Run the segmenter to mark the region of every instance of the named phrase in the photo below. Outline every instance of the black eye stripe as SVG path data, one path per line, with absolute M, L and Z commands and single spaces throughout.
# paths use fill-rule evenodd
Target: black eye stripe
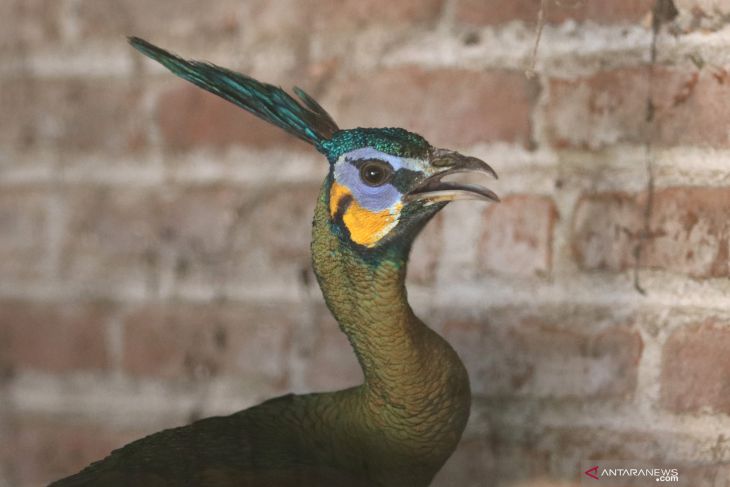
M 392 166 L 386 161 L 379 159 L 370 158 L 368 159 L 356 159 L 346 158 L 345 160 L 359 170 L 361 169 L 362 165 L 368 162 L 375 161 L 381 162 L 388 165 L 389 168 L 393 171 L 393 175 L 388 182 L 396 188 L 399 192 L 404 193 L 410 190 L 415 183 L 424 176 L 421 172 L 412 170 L 405 168 L 401 168 L 397 170 L 393 170 Z
M 395 174 L 390 182 L 399 192 L 403 194 L 409 191 L 417 181 L 423 178 L 423 174 L 419 172 L 403 168 L 400 168 Z
M 333 219 L 340 221 L 342 221 L 345 213 L 353 201 L 353 197 L 350 195 L 344 195 L 338 203 L 337 209 Z

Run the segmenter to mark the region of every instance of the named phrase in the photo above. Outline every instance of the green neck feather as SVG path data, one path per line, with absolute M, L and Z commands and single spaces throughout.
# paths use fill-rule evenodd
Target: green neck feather
M 374 259 L 345 244 L 338 235 L 329 219 L 327 199 L 329 185 L 326 181 L 315 211 L 312 248 L 314 269 L 327 304 L 351 343 L 366 378 L 357 393 L 363 422 L 381 427 L 390 436 L 403 463 L 405 458 L 427 476 L 434 475 L 456 447 L 469 415 L 470 393 L 467 374 L 457 355 L 448 343 L 416 317 L 407 301 L 405 286 L 406 266 L 410 243 L 397 246 Z

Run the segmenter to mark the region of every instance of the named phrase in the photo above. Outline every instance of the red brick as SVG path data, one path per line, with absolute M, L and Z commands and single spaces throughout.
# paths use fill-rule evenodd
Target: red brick
M 643 212 L 640 204 L 633 195 L 622 193 L 600 193 L 582 197 L 577 204 L 572 225 L 572 244 L 574 257 L 582 268 L 590 270 L 625 270 L 635 263 L 634 250 L 643 227 Z
M 436 277 L 437 270 L 443 245 L 443 214 L 437 214 L 432 221 L 430 221 L 415 241 L 409 260 L 407 274 L 409 282 L 421 285 L 429 285 L 433 283 Z
M 702 442 L 689 434 L 674 432 L 640 430 L 616 431 L 607 428 L 579 426 L 568 427 L 540 427 L 537 432 L 524 429 L 510 432 L 500 431 L 494 441 L 497 445 L 498 462 L 504 453 L 513 453 L 516 461 L 511 470 L 522 465 L 531 469 L 534 476 L 541 474 L 549 478 L 575 478 L 583 472 L 582 463 L 588 460 L 618 460 L 643 463 L 660 466 L 679 468 L 681 473 L 687 467 L 678 460 L 668 461 L 669 458 L 676 458 L 677 451 L 697 451 L 702 449 Z M 690 482 L 686 485 L 701 485 Z M 713 468 L 710 464 L 705 468 Z
M 473 26 L 496 25 L 514 21 L 537 22 L 540 2 L 540 0 L 506 0 L 491 2 L 483 2 L 479 0 L 460 0 L 457 4 L 456 17 L 458 21 L 464 24 Z
M 686 485 L 711 487 L 716 484 L 702 480 L 713 479 L 712 474 L 722 475 L 726 466 L 696 464 L 692 467 L 680 462 L 666 460 L 676 457 L 676 451 L 686 448 L 690 451 L 702 449 L 703 443 L 686 434 L 644 431 L 616 431 L 599 427 L 549 427 L 541 424 L 540 407 L 531 408 L 529 415 L 522 417 L 523 421 L 503 421 L 509 404 L 499 402 L 479 413 L 489 415 L 494 412 L 495 416 L 489 419 L 490 431 L 477 437 L 463 439 L 455 453 L 435 479 L 434 486 L 483 486 L 485 478 L 490 480 L 490 485 L 524 487 L 578 487 L 585 460 L 619 460 L 642 463 L 648 466 L 679 467 L 683 481 L 690 481 Z M 475 408 L 482 409 L 478 402 Z
M 697 277 L 727 277 L 730 273 L 729 255 L 730 251 L 730 225 L 727 220 L 727 215 L 730 210 L 730 190 L 726 188 L 699 188 L 669 188 L 656 191 L 653 198 L 649 237 L 644 243 L 641 264 L 644 268 L 663 269 Z M 572 242 L 575 258 L 581 267 L 588 270 L 623 271 L 635 265 L 635 250 L 643 229 L 643 217 L 647 194 L 604 193 L 583 197 L 578 203 L 573 223 Z
M 726 123 L 730 113 L 730 75 L 724 68 L 711 68 L 698 71 L 694 69 L 676 69 L 666 68 L 658 71 L 654 85 L 654 101 L 656 117 L 654 124 L 653 140 L 666 146 L 685 145 L 720 147 L 725 148 L 730 147 L 730 134 L 726 129 Z
M 170 88 L 162 92 L 157 102 L 156 115 L 160 128 L 164 145 L 171 150 L 188 150 L 198 148 L 224 148 L 237 145 L 258 148 L 285 148 L 306 151 L 313 151 L 310 145 L 287 133 L 281 129 L 212 94 L 181 80 L 169 81 Z M 317 63 L 300 64 L 295 71 L 283 79 L 262 79 L 262 81 L 279 86 L 291 93 L 292 86 L 301 86 L 313 97 L 318 98 L 319 87 L 325 79 L 332 75 L 339 65 L 337 59 L 333 58 Z
M 171 149 L 184 150 L 200 147 L 213 147 L 218 148 L 234 145 L 250 146 L 256 148 L 283 147 L 306 150 L 309 146 L 275 126 L 263 121 L 228 102 L 197 87 L 179 81 L 173 89 L 163 94 L 159 101 L 158 116 L 161 131 L 165 145 Z
M 142 0 L 118 0 L 112 8 L 92 0 L 81 0 L 75 7 L 75 20 L 79 35 L 83 39 L 109 39 L 115 42 L 124 42 L 124 38 L 131 35 L 146 37 L 162 44 L 177 42 L 219 44 L 224 41 L 235 39 L 243 21 L 247 20 L 241 3 L 234 0 L 223 0 L 210 4 L 205 4 L 191 0 L 161 0 L 154 2 L 146 2 Z
M 186 305 L 163 304 L 148 306 L 131 314 L 125 319 L 123 365 L 125 370 L 134 376 L 158 377 L 167 379 L 206 380 L 212 377 L 240 377 L 241 382 L 251 384 L 258 389 L 266 386 L 271 393 L 286 391 L 288 382 L 287 359 L 290 350 L 292 329 L 298 324 L 299 313 L 284 307 L 257 307 L 229 304 L 207 305 Z
M 106 154 L 132 151 L 145 146 L 147 139 L 139 105 L 141 93 L 128 81 L 108 80 L 57 79 L 43 80 L 20 78 L 4 82 L 3 89 L 0 93 L 0 103 L 4 108 L 0 113 L 0 142 L 6 146 L 21 149 L 32 147 L 52 148 L 63 150 L 98 151 Z
M 312 226 L 312 217 L 315 205 L 320 192 L 320 184 L 283 185 L 278 185 L 275 190 L 257 195 L 256 206 L 250 213 L 244 224 L 239 227 L 238 239 L 239 251 L 249 250 L 251 244 L 255 243 L 254 237 L 261 242 L 267 242 L 267 259 L 273 266 L 288 267 L 294 261 L 300 267 L 305 266 L 309 269 Z
M 142 284 L 152 282 L 159 271 L 159 255 L 163 234 L 161 198 L 166 189 L 156 188 L 152 190 L 73 187 L 68 196 L 68 209 L 69 215 L 62 250 L 63 260 L 62 277 L 81 283 L 109 286 L 119 282 L 138 282 Z
M 166 243 L 174 249 L 179 259 L 184 259 L 186 268 L 197 261 L 203 266 L 213 266 L 212 272 L 222 272 L 224 268 L 217 268 L 217 264 L 230 265 L 230 253 L 233 249 L 231 241 L 231 231 L 236 229 L 237 222 L 250 211 L 255 211 L 258 198 L 256 194 L 233 186 L 216 185 L 179 188 L 165 195 L 161 215 L 160 230 Z
M 648 126 L 646 122 L 646 105 L 649 92 L 648 85 L 649 75 L 646 69 L 620 69 L 611 71 L 601 72 L 590 77 L 573 80 L 550 80 L 550 96 L 547 108 L 548 129 L 554 145 L 561 147 L 569 146 L 597 148 L 618 143 L 641 143 L 646 140 L 648 133 Z
M 532 86 L 521 73 L 497 71 L 479 72 L 455 69 L 428 70 L 413 67 L 380 70 L 337 83 L 331 105 L 341 127 L 368 126 L 380 127 L 391 126 L 402 127 L 423 135 L 434 145 L 453 148 L 477 143 L 502 141 L 528 145 L 530 137 L 530 113 L 532 102 Z
M 692 435 L 677 432 L 629 431 L 615 431 L 607 428 L 579 426 L 550 427 L 543 424 L 542 403 L 533 405 L 517 420 L 509 402 L 496 401 L 492 402 L 475 402 L 473 416 L 486 416 L 490 431 L 463 439 L 454 455 L 437 476 L 434 485 L 484 486 L 484 479 L 490 479 L 490 485 L 522 487 L 578 487 L 580 476 L 586 467 L 580 468 L 588 460 L 619 460 L 642 463 L 648 466 L 678 467 L 683 482 L 694 487 L 714 487 L 713 478 L 723 478 L 728 466 L 711 461 L 703 465 L 702 460 L 683 462 L 679 460 L 687 451 L 706 452 L 705 441 Z M 596 417 L 596 422 L 603 419 L 600 412 Z
M 402 27 L 421 24 L 432 25 L 440 15 L 443 0 L 403 0 L 396 2 L 377 0 L 366 3 L 356 0 L 281 0 L 274 2 L 259 0 L 244 2 L 224 0 L 207 5 L 193 0 L 161 0 L 153 4 L 142 0 L 119 0 L 112 9 L 91 0 L 81 0 L 76 10 L 75 20 L 81 38 L 107 39 L 116 42 L 129 35 L 141 36 L 174 50 L 184 47 L 199 50 L 201 45 L 220 47 L 223 42 L 233 47 L 239 44 L 242 30 L 246 39 L 263 43 L 282 42 L 290 44 L 293 50 L 307 42 L 306 37 L 312 33 L 323 33 L 359 30 L 374 24 Z
M 81 283 L 108 287 L 123 284 L 155 285 L 163 264 L 174 262 L 178 284 L 193 284 L 216 288 L 225 283 L 243 283 L 256 286 L 275 283 L 285 286 L 299 280 L 302 270 L 310 268 L 311 217 L 319 190 L 319 185 L 307 184 L 257 188 L 222 185 L 144 189 L 76 188 L 69 200 L 70 217 L 63 247 L 64 261 L 62 275 Z
M 548 126 L 553 144 L 558 147 L 577 147 L 600 148 L 618 143 L 644 143 L 650 140 L 656 145 L 672 146 L 679 145 L 709 146 L 726 148 L 730 146 L 730 136 L 723 123 L 730 115 L 730 94 L 730 76 L 721 68 L 700 70 L 683 68 L 657 67 L 652 77 L 651 94 L 655 117 L 651 123 L 646 122 L 646 106 L 649 95 L 650 74 L 647 68 L 628 68 L 601 72 L 589 77 L 575 80 L 551 80 L 550 85 L 550 100 L 547 107 Z
M 200 283 L 207 285 L 224 282 L 243 283 L 256 286 L 274 282 L 286 285 L 299 281 L 302 272 L 311 267 L 310 249 L 312 216 L 319 189 L 319 185 L 307 184 L 257 188 L 204 187 L 184 189 L 166 202 L 165 218 L 168 238 L 166 244 L 178 261 L 180 282 Z
M 322 305 L 316 310 L 315 319 L 315 326 L 312 334 L 307 337 L 307 342 L 311 343 L 302 359 L 304 370 L 303 376 L 305 389 L 313 391 L 338 390 L 360 384 L 363 380 L 362 372 L 351 345 L 330 312 Z
M 34 370 L 50 372 L 65 372 L 83 370 L 99 370 L 108 368 L 107 350 L 105 346 L 104 323 L 109 311 L 101 305 L 77 304 L 42 304 L 35 302 L 3 301 L 0 305 L 0 366 L 12 370 Z
M 655 209 L 652 216 L 651 243 L 647 251 L 647 266 L 671 269 L 694 276 L 725 277 L 730 276 L 730 222 L 727 217 L 730 211 L 730 188 L 671 188 L 657 193 L 654 200 Z
M 550 274 L 552 265 L 553 229 L 558 216 L 557 209 L 553 201 L 548 197 L 529 195 L 514 195 L 506 198 L 499 204 L 488 206 L 484 214 L 483 232 L 480 240 L 478 265 L 481 271 L 524 276 Z
M 50 418 L 26 416 L 14 420 L 10 428 L 12 448 L 8 448 L 4 451 L 0 442 L 0 453 L 9 466 L 11 485 L 44 485 L 77 472 L 90 463 L 106 456 L 114 449 L 142 436 L 151 431 L 124 431 L 116 430 L 100 424 L 82 422 L 71 418 Z
M 443 327 L 444 335 L 460 354 L 470 373 L 473 393 L 478 396 L 523 396 L 569 398 L 608 397 L 622 397 L 631 395 L 635 389 L 637 369 L 642 350 L 642 341 L 638 333 L 625 324 L 615 323 L 601 331 L 596 330 L 595 323 L 608 321 L 604 313 L 574 310 L 557 314 L 546 310 L 539 315 L 519 316 L 513 309 L 492 311 L 488 320 L 449 320 Z
M 48 236 L 48 198 L 41 189 L 21 188 L 3 188 L 0 192 L 0 274 L 7 283 L 11 279 L 37 278 L 43 274 L 43 259 L 47 248 L 46 244 Z
M 716 413 L 730 414 L 730 361 L 727 356 L 730 345 L 730 326 L 726 323 L 708 321 L 708 322 L 680 328 L 669 337 L 663 348 L 661 376 L 661 401 L 663 406 L 669 410 L 677 413 L 710 411 Z
M 579 22 L 590 21 L 602 24 L 625 23 L 638 23 L 650 16 L 654 4 L 654 0 L 613 0 L 609 2 L 602 0 L 548 0 L 544 19 L 549 23 L 560 23 L 570 19 Z M 465 24 L 474 26 L 495 25 L 516 21 L 531 23 L 537 22 L 541 0 L 500 0 L 489 2 L 478 0 L 459 0 L 456 12 L 457 20 Z
M 36 120 L 37 115 L 33 110 L 34 106 L 32 101 L 34 89 L 29 85 L 35 81 L 29 78 L 21 80 L 3 80 L 3 88 L 0 92 L 0 104 L 3 108 L 0 112 L 0 143 L 7 148 L 18 147 L 22 148 L 33 144 L 40 138 Z
M 245 232 L 251 236 L 259 235 L 248 222 L 251 214 L 257 212 L 261 205 L 259 193 L 246 188 L 224 185 L 199 186 L 167 188 L 154 194 L 141 192 L 136 203 L 133 194 L 109 195 L 110 207 L 89 216 L 95 221 L 95 233 L 105 234 L 104 228 L 108 226 L 116 228 L 114 220 L 118 219 L 121 226 L 134 225 L 138 236 L 143 238 L 126 241 L 110 234 L 114 242 L 104 242 L 103 246 L 86 253 L 87 256 L 95 255 L 102 260 L 130 261 L 130 267 L 154 274 L 158 256 L 162 253 L 175 261 L 176 276 L 179 283 L 200 280 L 211 286 L 220 285 L 233 275 L 237 275 L 241 265 L 246 262 L 246 255 L 237 244 L 236 235 Z M 262 253 L 271 235 L 264 228 L 260 234 L 265 235 L 257 244 L 251 243 L 247 249 L 249 253 Z M 286 232 L 278 236 L 280 242 L 286 238 Z M 138 272 L 136 277 L 145 273 Z M 249 261 L 256 258 L 249 256 Z
M 257 19 L 256 34 L 263 41 L 281 41 L 282 36 L 297 37 L 301 39 L 313 34 L 325 41 L 324 48 L 329 48 L 327 41 L 341 44 L 342 39 L 337 36 L 352 32 L 361 32 L 376 25 L 385 28 L 402 30 L 418 25 L 431 26 L 437 21 L 443 7 L 444 0 L 400 0 L 396 3 L 385 0 L 374 0 L 367 2 L 356 0 L 282 0 L 275 2 L 260 0 L 248 3 L 247 15 Z
M 494 471 L 495 467 L 494 455 L 488 438 L 484 437 L 476 439 L 462 439 L 456 450 L 436 476 L 432 483 L 433 487 L 449 487 L 453 486 L 466 487 L 483 487 L 485 478 L 491 478 L 487 476 Z
M 44 44 L 58 41 L 60 37 L 61 25 L 61 3 L 55 0 L 6 0 L 0 4 L 0 52 L 6 52 L 10 54 L 21 54 L 22 50 L 39 46 Z
M 401 0 L 394 2 L 387 0 L 376 0 L 368 2 L 363 2 L 359 0 L 309 0 L 307 3 L 312 15 L 315 25 L 322 30 L 347 27 L 353 29 L 362 29 L 363 25 L 378 23 L 387 25 L 391 24 L 412 24 L 425 23 L 430 24 L 436 21 L 443 7 L 444 0 Z M 327 15 L 321 15 L 324 11 Z

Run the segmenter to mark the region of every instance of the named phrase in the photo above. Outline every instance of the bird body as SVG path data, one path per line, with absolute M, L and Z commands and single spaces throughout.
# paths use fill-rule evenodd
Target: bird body
M 282 396 L 226 417 L 207 418 L 183 427 L 162 431 L 127 445 L 72 476 L 51 485 L 55 487 L 96 486 L 308 487 L 313 486 L 427 486 L 457 446 L 469 415 L 470 393 L 467 372 L 453 348 L 414 314 L 406 299 L 405 281 L 407 262 L 412 242 L 425 223 L 450 201 L 467 196 L 493 200 L 497 197 L 486 188 L 442 182 L 441 178 L 454 172 L 479 170 L 494 174 L 485 163 L 453 152 L 433 148 L 421 137 L 401 129 L 339 129 L 329 115 L 302 90 L 295 90 L 304 106 L 281 90 L 216 66 L 184 60 L 137 38 L 130 40 L 134 46 L 184 78 L 235 103 L 314 145 L 328 160 L 331 166 L 318 198 L 313 223 L 312 254 L 313 267 L 326 302 L 352 346 L 365 376 L 362 385 L 337 392 Z

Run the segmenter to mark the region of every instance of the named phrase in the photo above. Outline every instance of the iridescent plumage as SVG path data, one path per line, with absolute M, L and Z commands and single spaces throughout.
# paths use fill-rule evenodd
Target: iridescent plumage
M 337 125 L 323 108 L 300 88 L 294 88 L 295 94 L 301 99 L 300 103 L 280 88 L 261 82 L 249 77 L 209 63 L 185 60 L 139 38 L 131 37 L 130 41 L 131 45 L 147 56 L 161 63 L 176 75 L 247 110 L 266 121 L 275 125 L 321 150 L 321 144 L 332 136 L 338 129 Z
M 469 414 L 470 394 L 467 372 L 452 347 L 415 316 L 406 299 L 405 272 L 411 244 L 426 222 L 450 201 L 469 197 L 496 201 L 496 195 L 486 188 L 445 182 L 443 178 L 456 172 L 479 171 L 495 175 L 485 162 L 431 146 L 423 137 L 399 128 L 359 128 L 341 131 L 323 108 L 301 90 L 295 89 L 299 102 L 279 88 L 211 64 L 186 60 L 134 37 L 131 45 L 183 78 L 243 108 L 313 145 L 328 158 L 330 170 L 324 181 L 314 215 L 312 242 L 313 267 L 327 304 L 354 349 L 365 378 L 364 384 L 337 392 L 280 397 L 226 417 L 205 419 L 183 427 L 163 431 L 129 444 L 73 476 L 53 484 L 57 487 L 102 486 L 106 487 L 197 486 L 276 487 L 351 486 L 426 487 L 457 446 Z

